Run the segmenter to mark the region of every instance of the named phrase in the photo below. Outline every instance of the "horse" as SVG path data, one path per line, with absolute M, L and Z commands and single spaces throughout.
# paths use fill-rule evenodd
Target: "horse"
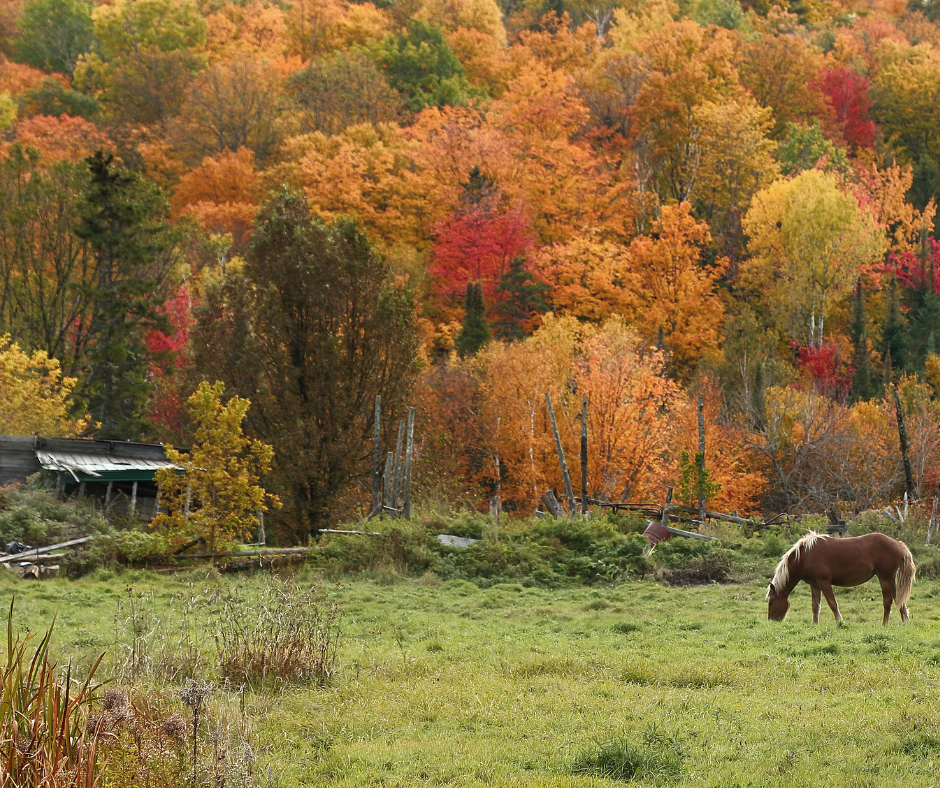
M 855 537 L 836 538 L 810 531 L 793 545 L 782 557 L 776 568 L 767 593 L 769 620 L 782 621 L 789 610 L 789 596 L 801 580 L 809 583 L 812 593 L 813 624 L 819 623 L 820 597 L 824 595 L 837 621 L 843 620 L 831 586 L 850 587 L 860 585 L 877 575 L 882 589 L 884 609 L 883 624 L 887 626 L 892 600 L 896 603 L 904 623 L 909 620 L 907 605 L 916 573 L 916 569 L 911 553 L 905 544 L 878 532 Z

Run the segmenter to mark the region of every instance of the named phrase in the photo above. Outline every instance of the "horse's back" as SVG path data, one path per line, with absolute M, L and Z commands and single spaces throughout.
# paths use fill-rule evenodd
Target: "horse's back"
M 870 533 L 858 537 L 828 538 L 819 540 L 812 549 L 804 554 L 803 578 L 812 583 L 815 578 L 825 579 L 835 585 L 844 586 L 854 586 L 865 582 L 875 575 L 892 576 L 901 565 L 906 549 L 903 544 L 882 533 Z

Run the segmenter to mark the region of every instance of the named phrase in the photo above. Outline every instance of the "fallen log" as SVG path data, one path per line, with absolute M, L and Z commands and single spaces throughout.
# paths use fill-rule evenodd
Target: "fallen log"
M 297 554 L 301 554 L 321 549 L 315 545 L 311 547 L 283 548 L 276 548 L 264 550 L 235 551 L 223 552 L 209 552 L 197 553 L 175 556 L 180 559 L 201 558 L 233 558 L 256 557 Z
M 0 564 L 7 563 L 13 561 L 29 561 L 31 558 L 60 549 L 86 543 L 93 540 L 94 536 L 89 536 L 41 548 L 37 548 L 18 553 L 0 557 Z

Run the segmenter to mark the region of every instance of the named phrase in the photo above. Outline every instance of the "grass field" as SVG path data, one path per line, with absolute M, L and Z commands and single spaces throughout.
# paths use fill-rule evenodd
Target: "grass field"
M 345 611 L 339 673 L 327 688 L 217 689 L 213 704 L 245 710 L 262 785 L 529 785 L 573 786 L 636 783 L 699 786 L 928 786 L 940 783 L 940 630 L 940 583 L 916 583 L 911 604 L 912 624 L 902 627 L 895 613 L 887 629 L 880 626 L 881 606 L 877 584 L 836 592 L 847 624 L 838 627 L 824 608 L 824 624 L 811 626 L 808 587 L 798 588 L 786 623 L 768 623 L 762 583 L 674 588 L 646 582 L 552 590 L 505 584 L 483 589 L 463 580 L 444 582 L 430 576 L 384 584 L 361 580 L 325 586 Z M 81 665 L 106 650 L 104 674 L 119 675 L 135 641 L 140 651 L 180 656 L 180 626 L 203 655 L 194 670 L 209 681 L 218 678 L 212 658 L 212 606 L 237 586 L 250 617 L 251 600 L 269 580 L 262 574 L 234 579 L 195 574 L 168 578 L 137 572 L 30 584 L 2 575 L 0 584 L 7 595 L 15 593 L 18 626 L 42 629 L 57 615 L 55 648 Z M 140 669 L 132 695 L 173 698 L 156 671 Z M 316 576 L 302 571 L 298 582 L 311 583 Z

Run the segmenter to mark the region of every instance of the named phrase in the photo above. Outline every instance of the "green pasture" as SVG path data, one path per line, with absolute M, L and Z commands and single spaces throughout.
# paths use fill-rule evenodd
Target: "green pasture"
M 218 688 L 212 702 L 242 710 L 258 759 L 259 784 L 286 786 L 366 786 L 459 785 L 585 786 L 633 783 L 687 786 L 928 786 L 940 783 L 940 584 L 930 580 L 914 585 L 911 625 L 902 626 L 896 617 L 883 629 L 877 584 L 836 591 L 847 624 L 837 627 L 826 608 L 820 626 L 811 625 L 808 587 L 796 591 L 789 618 L 782 624 L 767 622 L 763 583 L 670 587 L 650 582 L 551 590 L 504 583 L 484 589 L 462 579 L 444 582 L 430 574 L 413 580 L 324 582 L 325 590 L 344 610 L 340 673 L 328 687 Z M 269 578 L 264 575 L 218 577 L 205 572 L 167 577 L 142 572 L 98 573 L 80 580 L 31 583 L 0 576 L 4 597 L 16 593 L 15 620 L 19 628 L 43 629 L 56 617 L 55 651 L 80 666 L 106 651 L 102 675 L 133 686 L 132 698 L 152 695 L 172 704 L 171 682 L 156 664 L 182 659 L 187 649 L 202 654 L 188 667 L 202 680 L 218 680 L 211 658 L 213 613 L 220 598 L 237 591 L 251 617 L 251 599 Z M 135 676 L 127 668 L 133 644 L 154 662 Z M 300 584 L 318 581 L 311 571 L 298 574 Z M 605 768 L 621 781 L 598 776 Z

